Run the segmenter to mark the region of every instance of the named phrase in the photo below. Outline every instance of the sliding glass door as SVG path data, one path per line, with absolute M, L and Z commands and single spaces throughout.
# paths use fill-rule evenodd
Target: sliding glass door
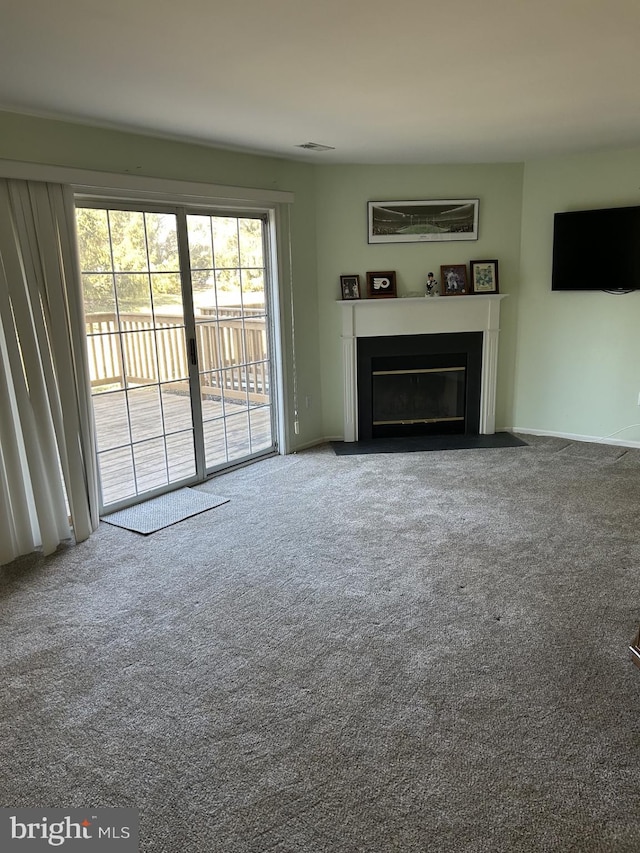
M 211 471 L 228 462 L 273 448 L 270 351 L 267 306 L 264 223 L 262 219 L 193 214 L 187 216 L 189 253 L 199 367 L 199 380 L 206 470 Z
M 194 483 L 223 468 L 275 450 L 269 283 L 266 218 L 260 215 L 237 215 L 191 212 L 184 208 L 119 207 L 89 204 L 77 208 L 77 222 L 83 282 L 88 348 L 103 506 L 110 509 L 124 506 L 182 484 Z

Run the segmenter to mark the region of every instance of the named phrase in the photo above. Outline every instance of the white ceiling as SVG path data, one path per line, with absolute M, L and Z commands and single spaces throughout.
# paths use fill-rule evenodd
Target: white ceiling
M 516 161 L 559 153 L 640 144 L 640 0 L 363 0 L 179 0 L 0 0 L 0 108 L 155 134 L 316 162 L 405 163 Z M 309 153 L 294 146 L 310 141 L 335 146 L 336 151 Z

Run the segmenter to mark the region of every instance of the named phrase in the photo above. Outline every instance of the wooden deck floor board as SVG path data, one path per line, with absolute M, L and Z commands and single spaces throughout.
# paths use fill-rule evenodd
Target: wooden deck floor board
M 196 475 L 193 422 L 189 395 L 152 386 L 129 391 L 129 411 L 126 406 L 124 391 L 95 394 L 93 399 L 98 448 L 98 457 L 104 505 L 112 504 Z M 271 406 L 250 408 L 227 401 L 225 405 L 226 417 L 222 417 L 223 408 L 220 400 L 202 399 L 202 410 L 204 426 L 206 465 L 209 470 L 267 450 L 272 446 Z

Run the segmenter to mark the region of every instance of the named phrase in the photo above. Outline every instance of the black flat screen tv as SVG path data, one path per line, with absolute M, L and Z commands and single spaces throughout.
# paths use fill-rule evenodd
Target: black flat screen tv
M 627 291 L 640 289 L 640 206 L 615 208 L 577 211 L 556 213 L 554 219 L 553 261 L 552 268 L 552 291 Z

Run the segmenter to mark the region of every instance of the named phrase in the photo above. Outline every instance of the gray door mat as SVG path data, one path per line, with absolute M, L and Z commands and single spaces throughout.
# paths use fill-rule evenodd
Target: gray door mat
M 128 508 L 110 513 L 101 517 L 102 521 L 145 535 L 150 534 L 193 516 L 227 503 L 230 499 L 186 487 L 148 500 Z

